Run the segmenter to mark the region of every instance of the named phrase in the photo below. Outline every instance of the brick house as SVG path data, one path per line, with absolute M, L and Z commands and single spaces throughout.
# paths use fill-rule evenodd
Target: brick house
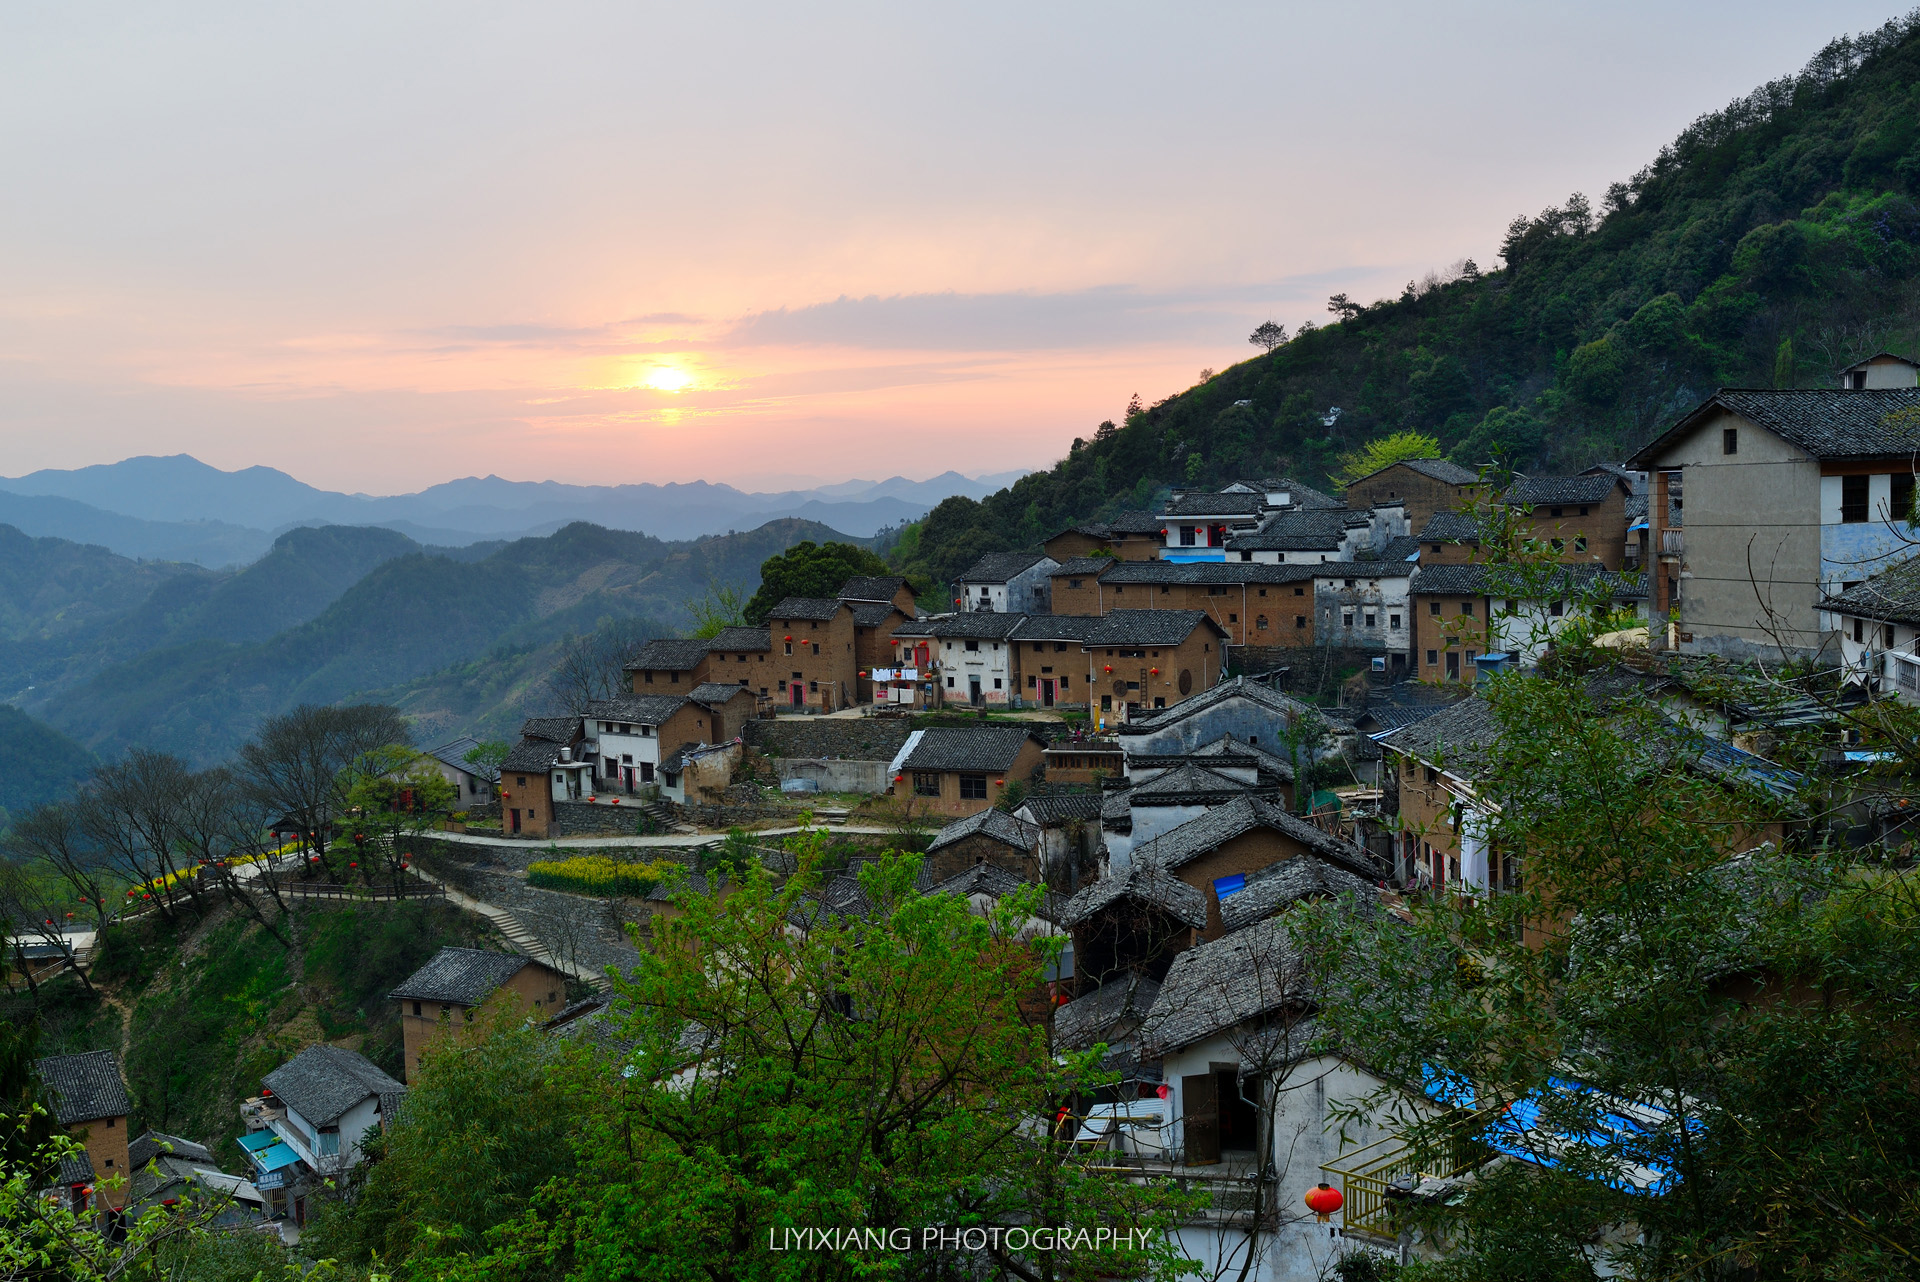
M 131 1182 L 129 1118 L 131 1101 L 113 1053 L 105 1050 L 42 1058 L 35 1063 L 36 1073 L 46 1093 L 54 1121 L 84 1146 L 84 1153 L 62 1160 L 57 1177 L 70 1209 L 79 1212 L 92 1208 L 115 1213 L 127 1204 L 128 1186 L 109 1188 L 103 1182 L 117 1177 Z
M 1063 564 L 1071 558 L 1085 558 L 1104 551 L 1121 560 L 1153 559 L 1159 555 L 1165 523 L 1158 515 L 1142 511 L 1119 513 L 1109 520 L 1083 523 L 1059 532 L 1041 545 L 1048 556 Z
M 1103 613 L 1103 597 L 1098 579 L 1117 563 L 1114 557 L 1073 557 L 1064 559 L 1048 574 L 1050 611 L 1055 614 L 1094 616 Z
M 940 666 L 938 690 L 942 703 L 958 703 L 973 707 L 1012 706 L 1018 702 L 1021 674 L 1018 651 L 1012 636 L 1028 618 L 1026 614 L 977 611 L 941 616 L 929 621 L 929 631 Z
M 980 558 L 957 579 L 955 585 L 956 607 L 964 611 L 987 611 L 1005 613 L 1042 613 L 1050 608 L 1050 576 L 1058 564 L 1051 556 L 1037 552 L 989 553 Z
M 905 576 L 857 576 L 844 583 L 836 594 L 838 599 L 852 603 L 858 602 L 891 604 L 906 618 L 914 618 L 917 612 L 916 598 Z
M 758 697 L 770 699 L 775 688 L 769 628 L 736 625 L 724 628 L 706 643 L 708 648 L 705 681 L 738 685 L 753 691 Z
M 927 872 L 933 880 L 943 882 L 983 863 L 999 868 L 1026 883 L 1038 883 L 1043 877 L 1043 835 L 1040 827 L 997 809 L 988 808 L 943 826 L 934 836 L 927 849 Z
M 932 728 L 914 733 L 895 760 L 891 796 L 924 812 L 966 817 L 994 806 L 1010 781 L 1027 782 L 1043 767 L 1045 741 L 1030 731 L 1017 727 L 978 727 Z
M 691 704 L 704 710 L 706 726 L 703 742 L 717 744 L 741 736 L 748 722 L 755 718 L 760 699 L 750 690 L 737 685 L 710 681 L 694 688 L 688 697 Z M 695 713 L 693 719 L 698 720 L 701 714 Z
M 786 597 L 769 612 L 770 665 L 775 679 L 774 706 L 791 711 L 830 712 L 853 706 L 858 690 L 853 607 L 837 599 Z
M 1223 674 L 1227 632 L 1204 612 L 1193 610 L 1119 609 L 1105 616 L 1086 641 L 1087 679 L 1103 711 L 1160 709 L 1214 686 Z
M 496 1011 L 529 1011 L 541 1019 L 558 1013 L 565 1004 L 567 976 L 550 965 L 524 956 L 444 946 L 433 958 L 397 986 L 387 997 L 398 1004 L 404 1042 L 404 1072 L 409 1082 L 417 1076 L 423 1051 L 438 1039 L 470 1033 L 478 1018 Z
M 647 643 L 625 666 L 634 694 L 685 693 L 708 679 L 710 642 L 703 640 L 661 638 Z
M 872 673 L 876 669 L 888 669 L 894 667 L 892 635 L 897 625 L 914 619 L 917 607 L 906 579 L 900 576 L 855 577 L 842 586 L 837 598 L 850 606 L 855 633 L 856 701 L 863 704 L 877 701 Z
M 522 726 L 522 737 L 502 763 L 500 781 L 503 829 L 506 835 L 550 836 L 554 831 L 554 801 L 578 797 L 591 789 L 593 762 L 583 751 L 585 737 L 581 717 L 545 717 L 528 719 Z
M 1491 654 L 1507 655 L 1518 665 L 1536 662 L 1552 633 L 1581 616 L 1583 602 L 1603 596 L 1608 608 L 1644 617 L 1647 591 L 1645 574 L 1611 573 L 1599 566 L 1568 565 L 1559 569 L 1544 583 L 1528 583 L 1525 594 L 1515 574 L 1482 564 L 1437 564 L 1421 566 L 1412 581 L 1409 643 L 1417 680 L 1472 683 L 1476 678 L 1476 663 Z
M 1548 547 L 1556 560 L 1620 570 L 1624 565 L 1631 485 L 1619 475 L 1608 472 L 1592 475 L 1517 478 L 1501 498 L 1508 505 L 1521 509 L 1525 534 Z M 1418 534 L 1420 564 L 1461 564 L 1478 560 L 1482 533 L 1476 516 L 1443 510 L 1426 521 Z
M 1016 692 L 1024 702 L 1038 707 L 1087 708 L 1091 691 L 1084 681 L 1084 649 L 1087 639 L 1099 626 L 1099 618 L 1075 615 L 1027 616 L 1010 636 L 1009 644 L 1014 651 L 1014 666 L 1021 686 Z
M 1404 504 L 1408 521 L 1414 529 L 1420 529 L 1438 513 L 1458 511 L 1472 502 L 1479 490 L 1479 478 L 1476 472 L 1443 459 L 1416 459 L 1401 461 L 1363 477 L 1347 486 L 1345 496 L 1349 506 L 1357 509 L 1395 500 Z
M 1229 644 L 1271 646 L 1312 645 L 1315 635 L 1315 575 L 1327 567 L 1234 562 L 1177 563 L 1157 560 L 1115 566 L 1096 581 L 1105 613 L 1120 610 L 1198 611 L 1206 614 L 1226 635 Z

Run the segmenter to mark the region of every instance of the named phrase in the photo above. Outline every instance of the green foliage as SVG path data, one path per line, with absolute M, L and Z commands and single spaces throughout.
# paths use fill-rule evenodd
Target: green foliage
M 1437 437 L 1422 432 L 1402 431 L 1369 442 L 1341 458 L 1332 478 L 1344 486 L 1399 462 L 1413 459 L 1436 458 L 1441 455 L 1441 445 Z
M 79 788 L 94 764 L 93 755 L 63 734 L 8 705 L 0 704 L 0 813 L 9 812 L 18 815 L 39 804 L 63 799 Z M 0 819 L 0 831 L 5 829 L 5 821 Z
M 1054 464 L 981 501 L 950 498 L 926 517 L 914 548 L 896 547 L 893 564 L 946 583 L 981 553 L 1031 547 L 1063 527 L 1147 505 L 1160 486 L 1288 474 L 1315 485 L 1339 479 L 1344 459 L 1403 432 L 1435 437 L 1448 457 L 1473 468 L 1492 460 L 1532 471 L 1572 470 L 1631 451 L 1719 385 L 1769 386 L 1787 351 L 1794 375 L 1825 383 L 1835 370 L 1877 349 L 1920 347 L 1920 75 L 1920 23 L 1911 17 L 1825 50 L 1804 70 L 1696 122 L 1637 175 L 1614 186 L 1597 210 L 1579 195 L 1511 224 L 1496 273 L 1465 265 L 1373 306 L 1338 294 L 1330 305 L 1340 323 L 1310 329 L 1163 402 L 1130 411 Z
M 743 592 L 736 585 L 709 583 L 703 595 L 687 602 L 687 610 L 696 624 L 689 635 L 698 639 L 711 639 L 725 628 L 745 623 Z
M 474 766 L 483 772 L 496 772 L 511 750 L 511 744 L 504 740 L 489 740 L 480 742 L 463 756 L 463 761 Z
M 1014 779 L 1008 782 L 995 804 L 995 808 L 1010 814 L 1016 811 L 1025 801 L 1029 789 L 1024 780 Z
M 764 623 L 772 607 L 785 597 L 833 598 L 848 578 L 888 574 L 887 564 L 867 549 L 840 542 L 814 543 L 809 539 L 765 560 L 760 567 L 760 586 L 744 608 L 746 622 L 756 625 Z

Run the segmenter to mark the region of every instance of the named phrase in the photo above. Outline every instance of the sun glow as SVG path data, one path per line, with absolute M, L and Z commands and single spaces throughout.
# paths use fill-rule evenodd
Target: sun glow
M 679 392 L 691 386 L 694 380 L 685 370 L 663 366 L 649 370 L 642 381 L 644 386 L 657 390 L 669 392 Z

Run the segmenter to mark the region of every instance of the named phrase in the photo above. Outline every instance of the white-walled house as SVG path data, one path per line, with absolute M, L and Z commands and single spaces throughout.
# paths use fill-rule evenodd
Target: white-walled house
M 239 1141 L 252 1166 L 252 1184 L 266 1195 L 271 1209 L 303 1224 L 307 1192 L 361 1162 L 365 1137 L 392 1116 L 407 1089 L 358 1053 L 322 1043 L 310 1047 L 264 1077 L 261 1095 L 244 1103 L 241 1113 L 250 1130 Z
M 938 654 L 940 683 L 938 693 L 943 703 L 1007 707 L 1019 699 L 1015 634 L 1026 619 L 1027 615 L 978 611 L 944 616 L 927 621 L 926 626 Z
M 673 743 L 662 746 L 659 730 L 689 701 L 682 695 L 650 695 L 646 696 L 622 696 L 589 704 L 585 713 L 586 729 L 597 742 L 597 777 L 607 789 L 631 793 L 657 782 L 662 759 L 680 745 Z
M 1838 637 L 1841 664 L 1848 679 L 1878 693 L 1920 704 L 1920 555 L 1896 563 L 1843 592 L 1821 602 L 1826 627 Z
M 1045 553 L 1021 552 L 1017 553 L 992 553 L 980 558 L 956 582 L 957 608 L 966 611 L 1030 614 L 1041 614 L 1050 611 L 1051 575 L 1060 564 Z

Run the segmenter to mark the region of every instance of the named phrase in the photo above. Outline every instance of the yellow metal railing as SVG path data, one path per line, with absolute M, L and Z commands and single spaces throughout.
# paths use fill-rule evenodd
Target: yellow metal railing
M 1476 1111 L 1448 1128 L 1440 1138 L 1418 1146 L 1396 1134 L 1341 1155 L 1334 1162 L 1321 1165 L 1322 1172 L 1341 1189 L 1344 1200 L 1341 1213 L 1345 1230 L 1392 1240 L 1398 1235 L 1393 1219 L 1392 1191 L 1398 1181 L 1407 1181 L 1402 1190 L 1427 1178 L 1446 1178 L 1468 1171 L 1485 1160 L 1485 1153 L 1470 1138 L 1480 1121 L 1497 1108 Z

